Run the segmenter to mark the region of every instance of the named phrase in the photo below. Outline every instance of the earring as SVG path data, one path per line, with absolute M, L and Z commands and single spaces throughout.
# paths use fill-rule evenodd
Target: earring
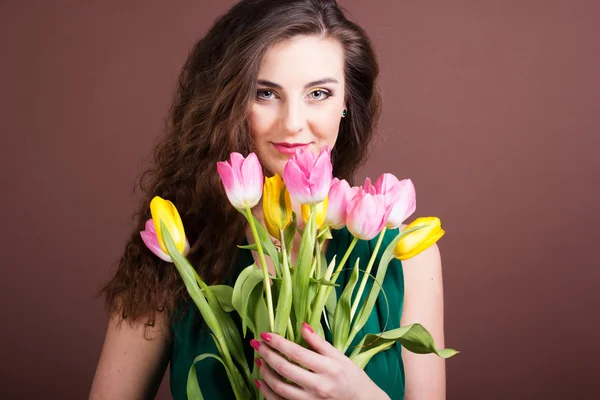
M 343 109 L 342 114 L 342 118 L 346 117 L 347 115 L 347 110 L 345 109 Z

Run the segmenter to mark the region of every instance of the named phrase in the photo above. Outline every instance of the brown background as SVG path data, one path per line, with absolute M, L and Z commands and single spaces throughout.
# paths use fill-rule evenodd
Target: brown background
M 375 177 L 385 170 L 414 180 L 418 195 L 417 216 L 440 215 L 448 235 L 441 240 L 445 279 L 447 345 L 463 351 L 448 363 L 448 399 L 523 399 L 600 398 L 597 371 L 599 326 L 597 317 L 600 258 L 598 252 L 600 213 L 600 44 L 600 2 L 559 0 L 465 1 L 345 1 L 341 2 L 373 38 L 381 58 L 385 104 L 383 126 L 373 158 L 363 173 Z M 92 295 L 111 275 L 131 228 L 133 181 L 146 164 L 153 141 L 160 131 L 179 69 L 193 43 L 232 2 L 213 1 L 5 1 L 0 4 L 2 161 L 2 337 L 1 398 L 86 398 L 104 337 L 106 322 L 102 301 Z M 158 397 L 168 399 L 168 376 Z

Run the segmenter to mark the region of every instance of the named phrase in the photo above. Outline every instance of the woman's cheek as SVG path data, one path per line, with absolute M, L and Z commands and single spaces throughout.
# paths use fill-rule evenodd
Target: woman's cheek
M 328 144 L 331 148 L 335 143 L 338 135 L 339 129 L 339 119 L 335 118 L 329 118 L 327 119 L 323 119 L 317 126 L 316 131 L 316 135 L 323 146 Z

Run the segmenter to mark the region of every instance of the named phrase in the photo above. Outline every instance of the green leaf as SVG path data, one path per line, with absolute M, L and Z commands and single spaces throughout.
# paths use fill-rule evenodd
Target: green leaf
M 389 264 L 394 257 L 394 248 L 402 236 L 420 228 L 418 227 L 403 231 L 402 231 L 392 240 L 382 255 L 379 263 L 375 281 L 371 288 L 367 299 L 356 314 L 352 329 L 346 343 L 346 348 L 351 344 L 358 331 L 360 331 L 367 321 L 373 309 L 382 286 L 387 270 Z
M 222 308 L 226 312 L 230 312 L 234 310 L 232 302 L 233 288 L 228 285 L 212 285 L 208 288 L 215 296 Z M 205 293 L 205 289 L 202 289 L 202 292 Z
M 237 247 L 241 249 L 246 249 L 254 251 L 257 251 L 258 249 L 257 245 L 254 242 L 253 244 L 243 245 L 238 245 Z
M 332 236 L 331 231 L 329 226 L 325 225 L 323 225 L 319 230 L 317 236 L 321 244 L 325 242 L 324 241 L 328 239 L 332 239 Z
M 205 296 L 201 291 L 198 285 L 196 278 L 197 274 L 195 270 L 184 256 L 180 254 L 176 247 L 168 230 L 161 220 L 161 231 L 164 243 L 168 253 L 172 259 L 185 285 L 187 290 L 197 307 L 207 325 L 220 341 L 224 337 L 219 323 Z
M 428 354 L 433 353 L 444 359 L 449 358 L 460 352 L 451 348 L 438 350 L 435 346 L 433 338 L 430 334 L 421 324 L 416 323 L 411 325 L 384 332 L 380 335 L 374 334 L 369 334 L 364 337 L 350 356 L 350 359 L 363 369 L 374 355 L 389 348 L 398 342 L 405 348 L 413 353 L 422 354 Z
M 195 399 L 204 400 L 197 378 L 196 371 L 196 363 L 208 358 L 213 358 L 219 361 L 224 367 L 237 400 L 238 399 L 246 399 L 251 398 L 251 393 L 248 387 L 238 374 L 232 373 L 222 359 L 222 358 L 212 353 L 206 353 L 195 357 L 189 371 L 186 390 L 188 399 Z M 215 339 L 215 343 L 219 342 Z
M 257 285 L 263 282 L 263 273 L 254 263 L 243 270 L 238 277 L 233 288 L 232 301 L 233 306 L 241 317 L 242 321 L 243 336 L 246 337 L 246 329 L 249 323 L 248 312 L 249 298 Z
M 329 295 L 326 300 L 325 305 L 326 312 L 326 316 L 329 320 L 333 321 L 333 316 L 335 315 L 335 311 L 337 306 L 337 291 L 335 290 L 330 290 Z M 328 326 L 328 327 L 331 331 L 331 327 Z
M 293 215 L 292 221 L 284 231 L 284 235 L 286 247 L 288 254 L 291 254 L 291 250 L 293 249 L 294 240 L 297 226 L 296 212 L 292 212 L 292 217 Z
M 254 381 L 247 367 L 247 361 L 245 361 L 244 365 L 248 371 L 248 374 L 246 382 L 240 374 L 236 366 L 229 370 L 228 377 L 234 393 L 237 399 L 245 399 L 254 388 L 255 388 Z M 212 333 L 211 335 L 216 345 L 219 353 L 223 353 L 221 346 Z M 226 370 L 227 373 L 227 367 Z
M 358 280 L 359 272 L 359 264 L 360 258 L 357 258 L 348 282 L 341 295 L 336 307 L 332 325 L 333 346 L 337 349 L 343 352 L 344 350 L 344 346 L 347 340 L 350 327 L 352 296 L 355 286 Z
M 231 317 L 223 308 L 220 302 L 215 294 L 215 290 L 220 291 L 225 293 L 224 297 L 229 296 L 228 300 L 230 304 L 233 290 L 230 286 L 224 285 L 209 286 L 204 283 L 195 270 L 196 279 L 201 288 L 206 295 L 209 304 L 222 330 L 224 342 L 233 357 L 243 369 L 248 379 L 250 375 L 250 371 L 244 353 L 242 341 L 239 332 L 235 323 Z M 221 289 L 216 289 L 217 286 L 221 286 Z
M 229 376 L 229 373 L 225 364 L 222 359 L 218 356 L 212 353 L 206 353 L 196 357 L 193 361 L 188 374 L 187 387 L 187 395 L 188 399 L 197 399 L 204 400 L 197 378 L 196 373 L 196 363 L 201 361 L 207 358 L 213 358 L 219 361 L 223 366 L 228 374 Z
M 275 333 L 285 337 L 288 320 L 290 316 L 292 306 L 293 292 L 292 293 L 293 286 L 291 274 L 287 262 L 283 264 L 281 271 L 282 273 L 282 278 L 278 297 L 275 318 Z
M 248 328 L 254 333 L 255 337 L 259 337 L 260 333 L 265 332 L 269 332 L 270 328 L 268 310 L 264 296 L 264 291 L 262 285 L 256 285 L 246 300 L 247 318 Z
M 297 258 L 297 263 L 294 269 L 293 279 L 294 285 L 293 307 L 295 314 L 296 321 L 300 323 L 307 320 L 309 300 L 309 279 L 312 265 L 312 261 L 315 242 L 315 221 L 316 213 L 312 213 L 306 225 L 304 232 L 302 236 Z
M 225 365 L 232 384 L 237 392 L 241 397 L 237 398 L 247 398 L 237 382 L 243 379 L 239 371 L 232 360 L 230 350 L 230 346 L 232 346 L 235 358 L 237 349 L 228 342 L 232 336 L 228 330 L 230 326 L 226 321 L 231 317 L 222 310 L 215 297 L 210 295 L 210 290 L 207 290 L 207 286 L 204 287 L 207 296 L 216 307 L 212 307 L 198 285 L 203 283 L 190 263 L 177 249 L 168 230 L 163 222 L 161 222 L 161 231 L 164 243 L 168 253 L 172 259 L 188 291 L 204 320 L 214 335 L 213 337 L 222 356 L 221 361 Z M 236 328 L 236 336 L 241 344 L 241 340 Z M 215 310 L 221 310 L 221 313 L 215 314 Z
M 270 235 L 264 226 L 252 215 L 256 229 L 258 237 L 264 251 L 272 260 L 278 275 L 280 272 L 279 252 L 273 243 Z M 248 216 L 245 217 L 248 219 Z
M 339 285 L 323 278 L 319 279 L 318 280 L 314 278 L 310 278 L 309 281 L 312 284 L 320 285 L 325 286 L 334 287 L 338 287 Z

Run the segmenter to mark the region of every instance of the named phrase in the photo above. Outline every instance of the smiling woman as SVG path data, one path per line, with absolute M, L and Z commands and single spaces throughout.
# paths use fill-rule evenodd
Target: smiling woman
M 344 49 L 339 41 L 326 37 L 319 37 L 311 35 L 302 35 L 275 44 L 267 50 L 260 65 L 257 84 L 257 100 L 253 105 L 248 119 L 255 144 L 255 149 L 262 163 L 270 174 L 283 174 L 283 169 L 290 155 L 299 150 L 309 150 L 315 152 L 327 145 L 333 149 L 337 139 L 340 122 L 345 105 Z
M 149 217 L 150 202 L 156 196 L 169 200 L 179 209 L 189 243 L 188 259 L 206 283 L 233 283 L 242 269 L 255 261 L 253 252 L 237 248 L 250 237 L 244 217 L 228 203 L 217 173 L 216 164 L 234 152 L 243 154 L 256 153 L 267 175 L 282 174 L 287 161 L 299 149 L 316 154 L 329 147 L 334 176 L 352 183 L 355 172 L 366 158 L 371 137 L 379 118 L 381 101 L 378 86 L 379 67 L 370 41 L 362 28 L 347 19 L 334 0 L 242 0 L 217 20 L 207 34 L 195 44 L 183 68 L 165 132 L 154 153 L 154 166 L 145 173 L 140 184 L 144 194 L 137 208 L 138 225 L 127 244 L 116 275 L 103 289 L 111 318 L 91 392 L 91 399 L 153 397 L 169 362 L 173 398 L 184 399 L 189 375 L 198 381 L 206 399 L 234 398 L 224 368 L 215 360 L 207 358 L 191 369 L 197 354 L 219 353 L 174 267 L 153 255 L 140 236 Z M 262 379 L 255 382 L 266 399 L 440 399 L 445 397 L 444 359 L 405 353 L 399 344 L 372 358 L 364 371 L 306 326 L 302 333 L 311 349 L 300 350 L 283 338 L 267 332 L 258 340 L 243 342 L 247 361 L 251 366 L 255 348 L 263 358 L 258 363 Z M 368 334 L 418 321 L 426 325 L 440 348 L 444 345 L 443 334 L 441 264 L 436 245 L 404 264 L 394 259 L 383 283 L 390 304 L 378 301 L 364 328 L 356 335 L 356 343 Z M 327 245 L 327 260 L 344 254 L 350 245 L 350 235 L 346 228 L 334 232 Z M 365 240 L 358 244 L 348 262 L 370 259 L 375 243 Z M 392 240 L 398 230 L 390 229 L 383 239 L 384 246 Z M 298 367 L 278 354 L 287 354 L 304 368 Z M 301 204 L 291 204 L 297 215 L 301 213 Z M 340 291 L 349 277 L 340 275 Z M 260 204 L 255 210 L 261 220 Z

